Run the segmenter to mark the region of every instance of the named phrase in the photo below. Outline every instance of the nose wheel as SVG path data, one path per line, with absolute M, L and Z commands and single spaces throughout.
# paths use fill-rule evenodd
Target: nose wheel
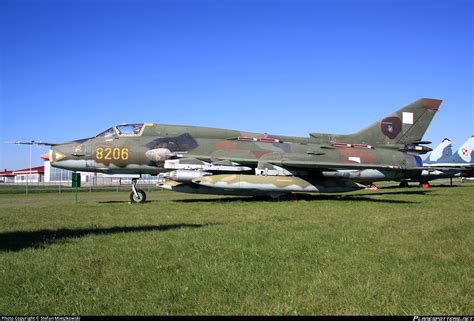
M 131 204 L 136 204 L 136 203 L 140 204 L 145 202 L 146 200 L 146 193 L 142 190 L 138 188 L 136 188 L 137 179 L 135 178 L 133 179 L 132 180 L 132 191 L 130 195 L 130 198 Z

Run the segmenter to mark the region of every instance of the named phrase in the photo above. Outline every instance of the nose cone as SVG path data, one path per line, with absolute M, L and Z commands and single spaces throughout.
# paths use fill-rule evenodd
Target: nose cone
M 62 144 L 53 146 L 50 151 L 49 156 L 51 163 L 56 163 L 65 160 L 70 159 L 74 154 L 75 148 L 76 148 L 78 144 L 72 143 L 65 143 L 67 144 Z
M 45 154 L 40 155 L 40 159 L 41 158 L 46 161 L 49 161 L 50 159 L 49 153 L 45 153 Z
M 84 144 L 76 142 L 72 142 L 53 146 L 49 152 L 49 159 L 52 166 L 64 169 L 75 171 L 81 170 L 85 169 L 86 165 L 85 152 L 85 148 Z

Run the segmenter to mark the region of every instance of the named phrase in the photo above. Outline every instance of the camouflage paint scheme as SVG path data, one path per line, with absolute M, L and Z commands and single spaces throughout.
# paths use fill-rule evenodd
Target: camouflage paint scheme
M 307 137 L 296 137 L 245 132 L 234 130 L 201 127 L 152 124 L 135 124 L 115 126 L 92 138 L 52 146 L 49 154 L 52 166 L 77 171 L 102 172 L 112 174 L 153 174 L 166 173 L 168 180 L 162 187 L 187 192 L 223 194 L 247 194 L 254 195 L 279 192 L 285 193 L 293 191 L 328 192 L 352 191 L 363 187 L 359 183 L 365 184 L 383 180 L 397 180 L 421 176 L 422 164 L 418 155 L 431 149 L 420 145 L 424 133 L 441 104 L 441 100 L 424 98 L 416 101 L 362 130 L 350 135 L 344 135 L 312 133 Z M 169 177 L 179 177 L 178 173 L 187 178 L 176 181 Z M 121 130 L 132 128 L 132 132 L 125 134 Z M 284 185 L 285 178 L 290 185 Z

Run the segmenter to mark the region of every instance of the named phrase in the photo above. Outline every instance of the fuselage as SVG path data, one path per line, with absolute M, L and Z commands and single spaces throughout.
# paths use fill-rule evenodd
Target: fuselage
M 326 138 L 281 136 L 204 127 L 149 124 L 132 124 L 115 126 L 94 137 L 53 146 L 50 152 L 51 166 L 77 171 L 101 172 L 112 174 L 157 174 L 170 171 L 165 163 L 168 159 L 195 160 L 212 163 L 227 162 L 247 167 L 253 171 L 267 164 L 300 163 L 304 164 L 314 162 L 355 166 L 360 166 L 360 169 L 325 169 L 320 167 L 316 170 L 304 166 L 300 168 L 295 167 L 290 170 L 291 174 L 305 177 L 316 175 L 332 178 L 348 178 L 361 182 L 371 182 L 381 180 L 396 180 L 421 174 L 421 161 L 417 155 L 401 151 L 397 148 L 387 148 L 362 144 L 348 144 L 331 141 L 330 135 Z M 373 167 L 374 165 L 393 166 L 393 169 L 364 168 L 364 166 Z

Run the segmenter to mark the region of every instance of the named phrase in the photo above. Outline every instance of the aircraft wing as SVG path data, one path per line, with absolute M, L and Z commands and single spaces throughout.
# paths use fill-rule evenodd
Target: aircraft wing
M 286 159 L 281 154 L 277 153 L 274 155 L 267 155 L 258 159 L 250 157 L 246 155 L 226 155 L 218 154 L 220 155 L 213 154 L 213 160 L 226 161 L 232 161 L 235 165 L 244 166 L 257 166 L 261 163 L 266 163 L 286 168 L 294 169 L 299 168 L 304 170 L 327 171 L 339 170 L 343 169 L 350 170 L 362 170 L 366 169 L 389 170 L 396 170 L 407 169 L 403 167 L 390 165 L 370 164 L 362 164 L 355 162 L 347 162 L 343 163 L 339 162 L 327 162 L 308 159 Z M 211 161 L 211 159 L 197 155 L 197 158 L 203 161 Z M 413 169 L 422 169 L 420 168 L 410 168 Z
M 474 168 L 474 164 L 441 164 L 439 165 L 423 166 L 422 169 L 430 171 L 434 171 L 436 170 L 441 171 L 460 170 L 473 170 Z
M 285 160 L 276 162 L 269 162 L 275 165 L 286 167 L 308 169 L 326 171 L 346 169 L 349 170 L 362 170 L 367 169 L 390 170 L 400 170 L 404 168 L 400 167 L 401 166 L 381 165 L 369 164 L 347 163 L 319 162 L 311 161 Z

